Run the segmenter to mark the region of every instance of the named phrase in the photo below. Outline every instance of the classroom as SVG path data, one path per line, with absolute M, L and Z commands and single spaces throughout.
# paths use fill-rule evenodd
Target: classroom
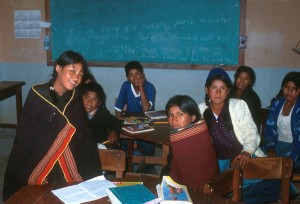
M 300 28 L 299 24 L 300 14 L 299 10 L 300 6 L 300 0 L 242 0 L 244 16 L 240 19 L 245 25 L 240 32 L 247 37 L 246 47 L 240 50 L 238 53 L 244 57 L 240 62 L 244 65 L 252 67 L 256 75 L 256 82 L 253 88 L 259 96 L 262 103 L 262 107 L 268 107 L 272 98 L 277 94 L 280 88 L 282 79 L 288 72 L 300 70 L 300 54 L 293 51 L 300 40 Z M 50 0 L 28 0 L 24 1 L 16 0 L 0 0 L 0 81 L 24 81 L 26 84 L 22 86 L 23 104 L 31 87 L 36 84 L 47 82 L 51 77 L 53 66 L 48 64 L 49 56 L 49 51 L 44 49 L 44 37 L 47 36 L 48 28 L 42 27 L 40 36 L 36 38 L 16 38 L 15 34 L 14 25 L 15 21 L 14 16 L 15 11 L 37 10 L 41 12 L 41 21 L 47 23 L 46 16 L 47 15 L 46 6 Z M 151 83 L 155 85 L 156 91 L 155 109 L 160 110 L 164 109 L 168 99 L 177 94 L 186 94 L 190 96 L 198 103 L 204 102 L 205 93 L 204 84 L 210 69 L 218 65 L 191 66 L 185 64 L 167 63 L 146 63 L 140 61 L 144 68 L 145 76 Z M 127 60 L 120 62 L 103 63 L 100 65 L 92 63 L 88 68 L 103 87 L 107 95 L 106 106 L 111 113 L 114 113 L 114 103 L 122 83 L 126 80 L 124 69 Z M 0 110 L 0 123 L 16 123 L 16 116 L 15 99 L 12 97 L 5 100 L 1 101 Z M 227 66 L 219 65 L 225 69 L 233 81 L 237 66 Z M 0 135 L 6 133 L 9 129 L 0 128 Z M 95 47 L 94 53 L 102 48 Z

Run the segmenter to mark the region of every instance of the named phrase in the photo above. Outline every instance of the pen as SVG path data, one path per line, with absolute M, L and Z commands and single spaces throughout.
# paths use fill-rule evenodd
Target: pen
M 107 140 L 103 142 L 100 144 L 104 144 L 103 145 L 110 142 L 108 141 L 110 140 Z
M 154 124 L 168 124 L 168 122 L 154 122 Z

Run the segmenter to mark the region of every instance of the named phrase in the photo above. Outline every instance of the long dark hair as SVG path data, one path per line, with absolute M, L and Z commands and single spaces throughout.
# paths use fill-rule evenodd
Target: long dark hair
M 214 80 L 219 80 L 225 83 L 228 89 L 231 89 L 232 87 L 232 83 L 229 77 L 225 71 L 223 72 L 225 73 L 219 73 L 209 77 L 208 78 L 206 81 L 205 87 L 208 88 L 209 88 Z M 223 116 L 223 120 L 226 128 L 229 130 L 233 131 L 233 127 L 230 115 L 229 108 L 229 97 L 228 95 L 225 101 L 224 100 L 224 105 L 222 110 Z M 210 127 L 212 122 L 210 118 L 211 109 L 209 108 L 204 111 L 203 115 L 208 127 L 209 129 Z M 206 105 L 210 107 L 210 99 L 208 94 L 206 93 L 205 97 L 205 101 Z
M 190 96 L 184 95 L 176 95 L 169 99 L 169 100 L 167 103 L 165 108 L 168 115 L 168 113 L 170 108 L 174 106 L 178 106 L 182 112 L 183 112 L 191 116 L 195 115 L 196 117 L 196 119 L 192 122 L 196 122 L 200 120 L 201 116 L 198 105 L 197 104 Z
M 53 72 L 52 74 L 52 78 L 51 80 L 52 84 L 53 84 L 57 77 L 57 73 L 56 68 L 57 65 L 61 66 L 63 68 L 68 65 L 73 64 L 82 64 L 83 68 L 83 76 L 84 76 L 88 73 L 87 64 L 84 58 L 79 53 L 69 50 L 61 54 L 57 60 L 55 61 L 54 66 Z
M 283 88 L 287 82 L 293 82 L 295 84 L 296 88 L 297 91 L 300 87 L 300 72 L 290 72 L 288 73 L 287 73 L 283 80 L 281 84 L 281 88 L 275 97 L 271 100 L 271 104 L 276 100 L 280 98 L 281 97 L 283 97 Z M 298 99 L 300 96 L 299 94 Z

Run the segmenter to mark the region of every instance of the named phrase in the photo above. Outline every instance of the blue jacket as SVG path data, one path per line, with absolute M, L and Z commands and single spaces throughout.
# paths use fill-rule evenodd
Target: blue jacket
M 264 137 L 266 150 L 274 149 L 277 144 L 278 140 L 278 131 L 277 122 L 280 111 L 285 102 L 286 101 L 284 97 L 282 97 L 272 103 L 270 107 L 269 117 L 268 118 L 266 124 Z M 293 139 L 292 145 L 292 149 L 288 152 L 287 151 L 286 156 L 290 157 L 295 161 L 297 160 L 300 153 L 300 145 L 299 141 L 300 137 L 300 99 L 297 99 L 295 106 L 292 112 L 291 119 L 291 127 Z

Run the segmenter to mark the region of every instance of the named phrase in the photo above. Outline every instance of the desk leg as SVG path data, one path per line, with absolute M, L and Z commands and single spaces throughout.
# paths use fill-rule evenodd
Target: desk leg
M 22 91 L 21 86 L 18 86 L 16 92 L 16 109 L 17 119 L 17 123 L 18 125 L 19 121 L 22 109 Z
M 128 143 L 127 144 L 127 159 L 128 157 L 127 163 L 128 167 L 127 167 L 129 172 L 132 172 L 133 170 L 133 160 L 132 162 L 133 158 L 132 160 L 133 154 L 133 146 L 134 140 L 132 139 L 127 139 Z

